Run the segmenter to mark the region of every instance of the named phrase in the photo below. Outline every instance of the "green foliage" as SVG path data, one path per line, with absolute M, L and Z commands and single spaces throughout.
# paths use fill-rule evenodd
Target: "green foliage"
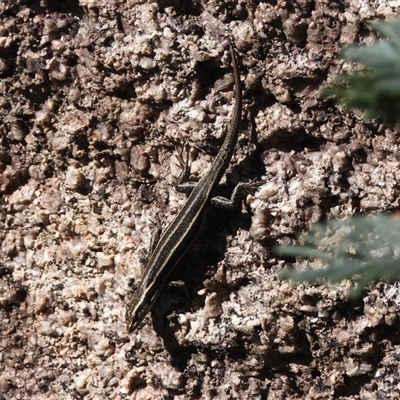
M 285 279 L 290 279 L 297 282 L 304 281 L 314 282 L 320 279 L 324 279 L 332 283 L 340 282 L 345 279 L 351 279 L 358 283 L 351 295 L 358 296 L 365 287 L 372 281 L 379 280 L 395 281 L 400 279 L 400 220 L 392 216 L 385 215 L 370 216 L 358 216 L 341 220 L 331 220 L 325 225 L 318 224 L 308 233 L 302 236 L 301 240 L 304 244 L 300 246 L 287 246 L 276 249 L 280 254 L 294 256 L 321 259 L 328 267 L 324 269 L 310 269 L 303 271 L 286 271 L 280 276 Z
M 377 280 L 400 281 L 400 220 L 388 215 L 370 217 L 359 216 L 337 221 L 333 220 L 324 225 L 316 225 L 311 231 L 300 238 L 303 245 L 281 247 L 276 251 L 284 255 L 321 259 L 327 267 L 323 269 L 308 269 L 304 271 L 286 271 L 280 276 L 285 279 L 314 282 L 323 279 L 334 284 L 345 279 L 351 279 L 357 283 L 351 295 L 356 296 L 371 282 Z M 322 91 L 324 97 L 333 97 L 335 101 L 353 109 L 357 108 L 365 111 L 367 118 L 379 118 L 391 126 L 400 123 L 400 21 L 374 22 L 371 27 L 381 34 L 382 39 L 370 46 L 358 46 L 354 45 L 346 47 L 340 55 L 343 59 L 361 64 L 363 69 L 349 73 L 344 73 L 335 78 L 334 85 Z
M 357 283 L 351 295 L 356 296 L 369 284 L 376 280 L 400 281 L 400 219 L 387 215 L 369 216 L 358 216 L 342 220 L 331 220 L 325 225 L 316 225 L 311 231 L 300 238 L 301 246 L 287 246 L 276 249 L 279 254 L 308 258 L 320 259 L 327 267 L 323 269 L 309 269 L 302 271 L 285 271 L 280 277 L 298 282 L 303 281 L 315 282 L 321 279 L 334 283 L 350 278 Z M 359 63 L 364 67 L 356 72 L 342 74 L 337 77 L 333 86 L 325 89 L 322 93 L 324 97 L 333 97 L 336 102 L 350 107 L 364 110 L 367 118 L 379 118 L 391 126 L 400 123 L 400 21 L 374 22 L 371 27 L 381 34 L 382 39 L 370 46 L 347 46 L 340 56 L 346 60 Z
M 376 22 L 372 24 L 372 28 L 381 34 L 382 39 L 369 46 L 360 46 L 354 45 L 348 46 L 341 52 L 341 58 L 361 64 L 365 67 L 355 72 L 341 74 L 337 76 L 333 85 L 322 91 L 322 97 L 333 97 L 335 102 L 343 104 L 350 108 L 364 110 L 367 118 L 380 118 L 389 125 L 394 125 L 400 122 L 400 21 L 393 20 L 386 22 Z

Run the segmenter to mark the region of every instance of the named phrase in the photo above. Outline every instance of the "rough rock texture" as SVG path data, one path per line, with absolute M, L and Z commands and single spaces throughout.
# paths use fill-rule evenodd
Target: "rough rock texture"
M 335 287 L 293 285 L 279 281 L 276 274 L 289 264 L 272 253 L 274 245 L 291 242 L 296 233 L 323 219 L 399 208 L 400 137 L 398 133 L 363 119 L 361 115 L 319 100 L 318 90 L 344 67 L 337 55 L 342 45 L 375 40 L 365 23 L 374 19 L 396 17 L 399 1 L 308 1 L 269 1 L 235 0 L 216 1 L 2 0 L 0 6 L 0 399 L 390 399 L 400 398 L 398 359 L 400 349 L 399 312 L 400 295 L 398 285 L 376 284 L 364 298 L 352 303 L 347 300 L 348 283 Z M 208 168 L 222 141 L 234 100 L 227 36 L 232 35 L 240 58 L 244 100 L 242 132 L 227 180 L 230 188 L 239 180 L 258 179 L 266 182 L 234 212 L 215 210 L 202 237 L 172 277 L 187 284 L 167 287 L 141 329 L 128 336 L 123 315 L 132 280 L 139 280 L 144 270 L 140 261 L 159 217 L 165 227 L 186 199 L 172 189 L 180 170 L 175 148 L 185 144 L 191 145 L 192 179 L 196 179 Z

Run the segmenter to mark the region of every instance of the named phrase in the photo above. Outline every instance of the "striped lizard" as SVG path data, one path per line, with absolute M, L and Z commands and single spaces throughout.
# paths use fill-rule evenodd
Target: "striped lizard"
M 164 286 L 168 277 L 174 268 L 188 251 L 201 232 L 207 220 L 211 206 L 233 209 L 238 206 L 240 193 L 253 186 L 255 182 L 245 183 L 239 183 L 235 188 L 230 199 L 215 196 L 218 185 L 228 167 L 237 143 L 242 112 L 242 91 L 236 54 L 231 43 L 230 52 L 233 66 L 235 102 L 230 127 L 216 157 L 210 168 L 197 184 L 193 182 L 182 183 L 183 177 L 187 177 L 188 172 L 186 167 L 178 179 L 177 190 L 187 192 L 189 187 L 194 187 L 185 204 L 161 235 L 150 255 L 143 277 L 131 301 L 127 304 L 126 319 L 127 328 L 130 333 L 135 330 L 153 306 Z

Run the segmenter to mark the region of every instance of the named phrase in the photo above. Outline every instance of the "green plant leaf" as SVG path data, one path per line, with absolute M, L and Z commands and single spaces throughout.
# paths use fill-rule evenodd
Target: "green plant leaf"
M 353 217 L 342 220 L 331 220 L 325 225 L 316 225 L 311 231 L 300 238 L 304 246 L 287 246 L 278 248 L 277 252 L 281 254 L 306 258 L 319 258 L 326 264 L 326 268 L 320 269 L 308 269 L 304 271 L 286 271 L 281 274 L 282 278 L 298 282 L 303 281 L 314 282 L 323 279 L 334 284 L 345 279 L 351 279 L 358 283 L 351 295 L 357 295 L 371 282 L 377 280 L 395 281 L 400 279 L 400 220 L 392 216 L 386 215 L 379 215 L 370 217 L 362 216 Z
M 341 56 L 344 60 L 360 63 L 360 69 L 351 73 L 345 73 L 338 75 L 332 85 L 322 90 L 321 95 L 326 98 L 333 98 L 336 103 L 342 104 L 350 108 L 363 110 L 368 118 L 376 118 L 381 119 L 387 124 L 392 126 L 400 123 L 400 21 L 395 20 L 384 22 L 376 22 L 371 25 L 374 30 L 380 32 L 382 38 L 372 45 L 364 46 L 350 45 L 343 49 Z

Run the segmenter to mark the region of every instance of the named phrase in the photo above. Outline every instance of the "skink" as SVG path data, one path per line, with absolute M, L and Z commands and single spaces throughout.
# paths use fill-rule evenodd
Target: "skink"
M 234 209 L 238 204 L 240 192 L 253 184 L 239 183 L 234 190 L 230 200 L 215 196 L 218 185 L 228 167 L 238 139 L 242 110 L 242 92 L 240 78 L 235 50 L 230 44 L 230 51 L 233 65 L 235 101 L 231 123 L 226 136 L 213 163 L 208 171 L 192 190 L 184 206 L 163 232 L 150 255 L 143 277 L 130 302 L 127 304 L 126 319 L 127 328 L 129 332 L 134 331 L 143 320 L 154 304 L 163 288 L 168 277 L 174 268 L 191 247 L 201 232 L 207 220 L 211 206 Z

